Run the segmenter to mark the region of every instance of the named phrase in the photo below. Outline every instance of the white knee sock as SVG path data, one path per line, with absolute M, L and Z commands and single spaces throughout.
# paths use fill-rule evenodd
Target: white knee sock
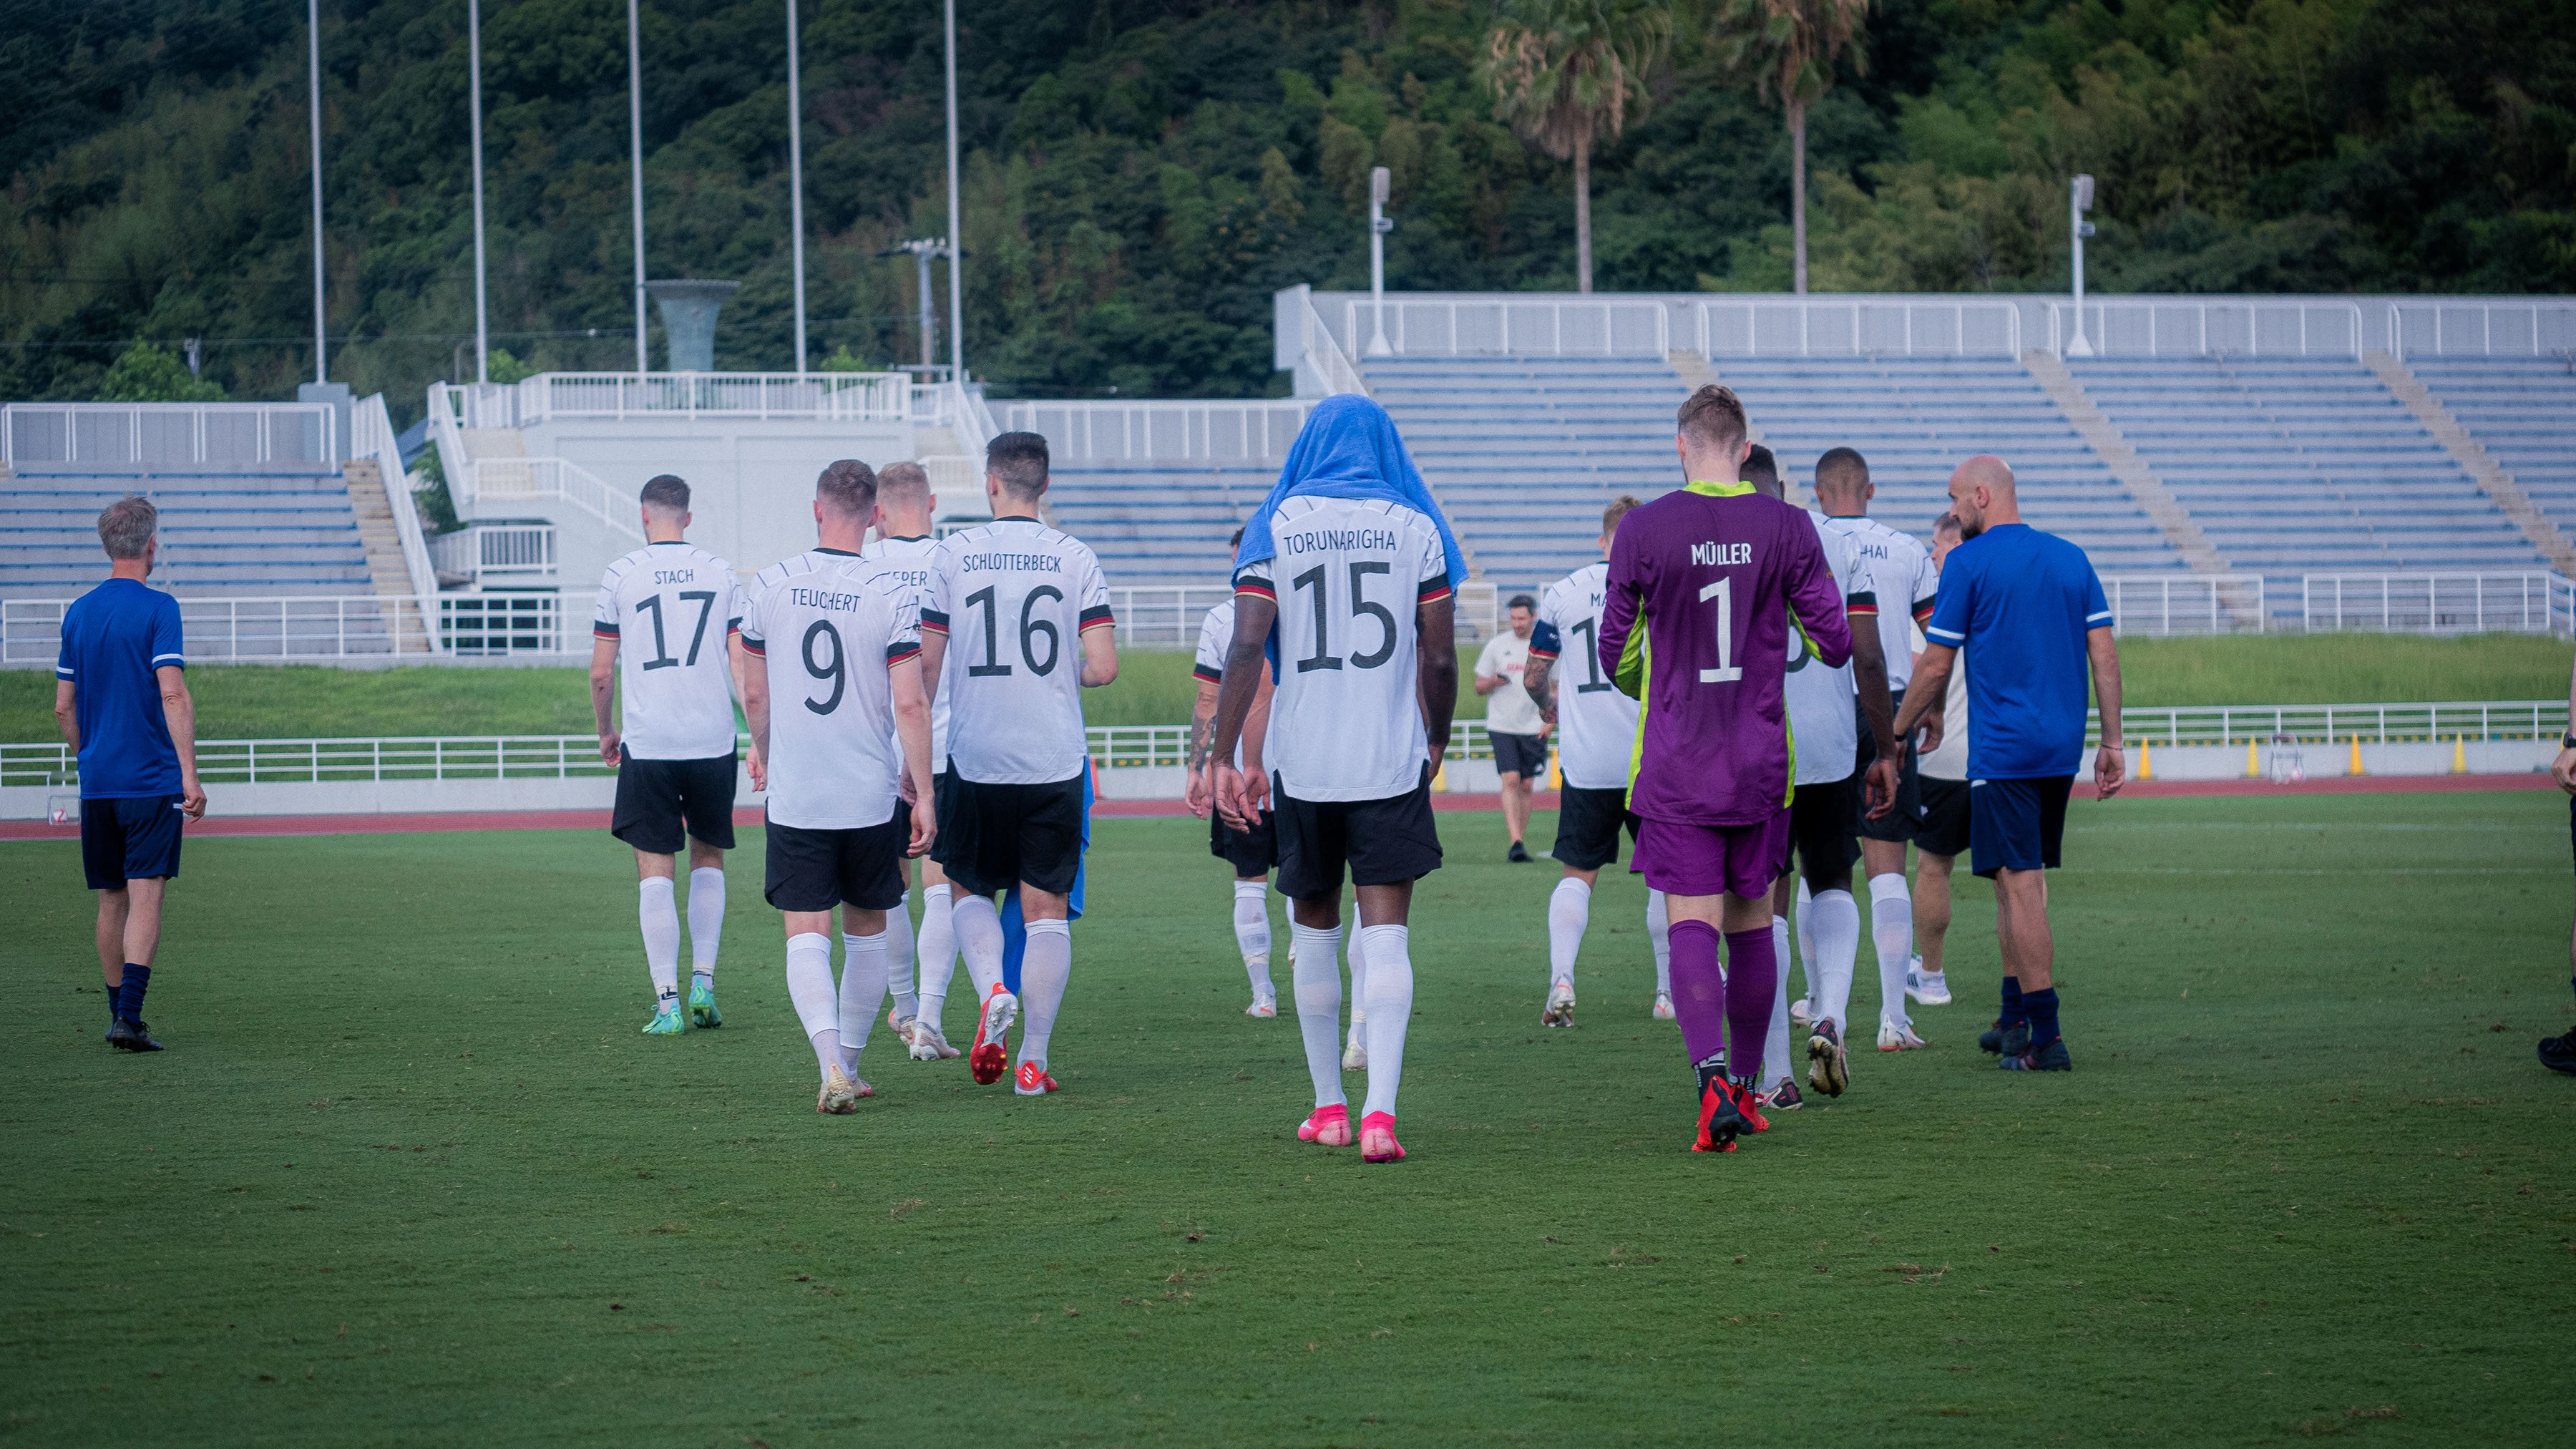
M 1816 970 L 1817 947 L 1812 932 L 1810 911 L 1813 898 L 1807 881 L 1801 874 L 1796 888 L 1792 926 L 1796 939 L 1799 958 L 1806 973 L 1806 980 L 1811 998 L 1820 993 Z
M 952 887 L 944 882 L 926 887 L 923 892 L 923 915 L 918 934 L 916 953 L 918 962 L 917 1015 L 937 1029 L 957 960 L 952 914 Z
M 815 1052 L 819 1074 L 840 1065 L 838 1010 L 831 970 L 829 937 L 816 933 L 803 933 L 788 939 L 785 972 L 790 999 Z
M 1022 1031 L 1020 1059 L 1044 1069 L 1048 1062 L 1049 1041 L 1069 983 L 1071 960 L 1070 922 L 1065 920 L 1034 920 L 1026 923 L 1026 944 L 1021 975 Z
M 1905 1006 L 1904 977 L 1912 945 L 1913 917 L 1909 884 L 1902 872 L 1870 876 L 1871 928 L 1881 988 L 1881 1023 L 1903 1026 L 1910 1021 Z
M 1403 925 L 1362 926 L 1361 932 L 1367 939 L 1367 1000 L 1370 1014 L 1367 1022 L 1368 1082 L 1364 1113 L 1395 1113 L 1405 1036 L 1411 1012 L 1414 982 L 1409 956 L 1409 930 Z
M 1346 1101 L 1340 1078 L 1339 1018 L 1341 1002 L 1341 978 L 1338 960 L 1343 934 L 1343 927 L 1313 928 L 1291 922 L 1291 966 L 1294 1003 L 1318 1108 Z
M 1670 943 L 1667 899 L 1664 892 L 1649 889 L 1646 911 L 1646 922 L 1655 963 L 1656 991 L 1660 994 L 1670 994 Z M 1779 970 L 1784 974 L 1789 963 L 1783 954 L 1778 959 Z
M 991 899 L 970 894 L 956 900 L 951 912 L 955 938 L 979 1002 L 1002 980 L 1004 938 L 996 907 Z
M 910 914 L 911 894 L 907 891 L 897 906 L 888 912 L 886 933 L 888 966 L 887 989 L 894 1001 L 895 1013 L 899 1018 L 917 1015 L 917 993 L 915 983 L 915 936 Z
M 1791 927 L 1785 918 L 1774 916 L 1772 924 L 1775 958 L 1781 965 L 1775 973 L 1775 1004 L 1765 1042 L 1765 1059 L 1756 1078 L 1758 1083 L 1776 1086 L 1778 1082 L 1795 1075 L 1790 1066 L 1789 1037 L 1791 1023 L 1788 1008 L 1788 956 Z M 1730 1064 L 1730 1071 L 1743 1071 L 1741 1064 Z
M 1258 995 L 1274 991 L 1270 974 L 1271 931 L 1266 898 L 1268 889 L 1266 881 L 1237 880 L 1234 885 L 1233 927 L 1251 988 Z
M 1354 921 L 1348 929 L 1347 956 L 1350 985 L 1351 1022 L 1354 1027 L 1362 1026 L 1367 1020 L 1367 1002 L 1366 985 L 1368 964 L 1362 930 Z
M 688 903 L 688 923 L 695 982 L 711 989 L 720 947 L 726 899 L 726 878 L 722 868 L 702 867 L 691 870 Z
M 1831 1017 L 1845 1037 L 1852 1035 L 1849 1008 L 1861 931 L 1859 908 L 1848 890 L 1829 890 L 1813 897 L 1811 908 L 1801 913 L 1801 923 L 1809 923 L 1816 950 L 1816 998 L 1810 1003 L 1811 1017 Z
M 1578 877 L 1568 876 L 1559 880 L 1549 900 L 1547 921 L 1550 947 L 1550 988 L 1561 984 L 1571 988 L 1580 946 L 1588 924 L 1588 907 L 1593 888 Z
M 887 991 L 890 962 L 890 944 L 887 932 L 872 936 L 844 935 L 845 955 L 838 995 L 838 1043 L 841 1065 L 856 1077 L 858 1062 Z
M 680 926 L 674 900 L 674 883 L 670 878 L 648 877 L 639 881 L 639 918 L 650 977 L 656 993 L 658 1006 L 665 1009 L 678 1006 L 678 961 Z

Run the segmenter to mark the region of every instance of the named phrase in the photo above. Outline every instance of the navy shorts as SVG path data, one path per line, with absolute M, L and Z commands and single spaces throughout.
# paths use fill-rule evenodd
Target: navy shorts
M 1543 783 L 1547 773 L 1548 754 L 1544 735 L 1522 735 L 1489 730 L 1487 735 L 1498 773 L 1518 774 L 1528 781 Z
M 612 834 L 635 849 L 650 854 L 679 855 L 690 837 L 722 851 L 736 848 L 733 818 L 738 775 L 738 754 L 689 760 L 636 758 L 622 748 L 611 825 Z
M 183 819 L 180 794 L 147 797 L 84 799 L 81 810 L 81 836 L 83 863 L 90 890 L 122 890 L 134 878 L 175 878 L 179 873 Z
M 1991 878 L 2001 869 L 2026 870 L 2057 868 L 2072 776 L 1980 780 L 1970 782 L 1970 828 L 1974 875 Z

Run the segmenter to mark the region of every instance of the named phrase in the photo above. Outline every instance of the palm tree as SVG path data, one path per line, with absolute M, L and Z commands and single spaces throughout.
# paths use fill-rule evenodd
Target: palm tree
M 1479 79 L 1494 98 L 1495 116 L 1557 158 L 1573 162 L 1576 211 L 1578 286 L 1584 294 L 1593 290 L 1589 178 L 1591 153 L 1599 136 L 1618 137 L 1630 113 L 1645 110 L 1647 78 L 1664 55 L 1673 34 L 1669 9 L 1625 0 L 1504 0 L 1477 70 Z
M 1848 49 L 1856 71 L 1866 74 L 1866 42 L 1862 24 L 1870 0 L 1725 0 L 1715 25 L 1721 56 L 1728 69 L 1753 68 L 1757 94 L 1777 97 L 1784 109 L 1792 144 L 1792 210 L 1794 291 L 1807 293 L 1806 160 L 1806 114 L 1832 85 L 1837 58 Z

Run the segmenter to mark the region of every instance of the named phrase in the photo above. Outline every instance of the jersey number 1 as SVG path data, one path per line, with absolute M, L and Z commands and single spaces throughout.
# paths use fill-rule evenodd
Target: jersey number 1
M 1743 668 L 1732 664 L 1733 644 L 1731 626 L 1732 603 L 1731 596 L 1731 578 L 1724 578 L 1701 587 L 1698 596 L 1701 602 L 1716 599 L 1716 640 L 1719 664 L 1717 668 L 1703 668 L 1698 671 L 1698 680 L 1702 683 L 1738 682 L 1743 678 Z

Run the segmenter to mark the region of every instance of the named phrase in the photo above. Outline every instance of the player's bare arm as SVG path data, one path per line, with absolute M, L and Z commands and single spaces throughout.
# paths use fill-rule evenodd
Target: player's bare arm
M 1233 765 L 1234 754 L 1259 691 L 1259 676 L 1267 670 L 1265 644 L 1278 612 L 1275 600 L 1256 594 L 1238 593 L 1235 629 L 1219 690 L 1210 767 L 1214 806 L 1229 826 L 1239 830 L 1253 829 L 1268 795 L 1266 774 L 1256 773 L 1249 779 Z
M 2121 722 L 2122 687 L 2113 628 L 2101 625 L 2087 631 L 2087 652 L 2101 724 L 2101 737 L 2094 770 L 2098 798 L 2111 798 L 2125 783 L 2125 758 Z
M 1114 639 L 1114 622 L 1104 620 L 1085 627 L 1081 632 L 1083 659 L 1081 685 L 1085 688 L 1099 688 L 1113 683 L 1118 676 L 1119 664 Z
M 1558 722 L 1557 709 L 1551 685 L 1554 660 L 1533 657 L 1525 668 L 1524 687 L 1538 707 L 1543 723 L 1553 728 Z
M 1891 812 L 1900 776 L 1883 642 L 1873 619 L 1863 619 L 1852 627 L 1852 662 L 1863 714 L 1870 728 L 1877 755 L 1866 772 L 1864 786 L 1870 819 L 1881 819 Z
M 2567 731 L 2562 737 L 2562 749 L 2553 761 L 2552 774 L 2562 790 L 2576 795 L 2576 746 L 2565 746 L 2565 740 L 2576 739 L 2576 669 L 2571 669 L 2569 715 Z M 57 711 L 58 718 L 63 717 L 63 706 L 58 702 Z
M 618 764 L 620 737 L 612 722 L 618 640 L 595 638 L 593 656 L 589 671 L 590 692 L 602 761 L 611 765 Z
M 1185 803 L 1194 815 L 1205 819 L 1210 809 L 1210 779 L 1206 770 L 1211 756 L 1219 686 L 1218 682 L 1202 679 L 1197 682 L 1197 697 L 1194 703 L 1186 763 Z
M 1458 667 L 1455 637 L 1454 594 L 1417 605 L 1417 639 L 1419 688 L 1424 710 L 1427 744 L 1436 769 L 1449 747 L 1456 703 Z
M 937 833 L 934 793 L 929 765 L 931 708 L 919 655 L 893 666 L 889 672 L 891 699 L 904 761 L 905 785 L 904 797 L 910 806 L 911 833 L 907 856 L 918 858 L 927 852 Z M 766 724 L 765 699 L 762 720 Z
M 1243 773 L 1267 777 L 1264 758 L 1268 723 L 1276 688 L 1269 671 L 1265 669 L 1258 672 L 1258 687 L 1251 713 L 1247 717 L 1241 736 L 1242 769 Z
M 71 680 L 58 680 L 54 714 L 58 728 L 64 739 L 76 754 L 81 743 L 77 715 L 76 688 Z
M 192 697 L 185 682 L 184 670 L 175 665 L 161 665 L 155 671 L 167 728 L 180 764 L 182 780 L 182 812 L 189 821 L 201 820 L 207 808 L 207 798 L 199 780 L 194 751 L 195 716 Z
M 1919 725 L 1931 727 L 1922 749 L 1928 751 L 1938 746 L 1940 713 L 1957 653 L 1955 647 L 1933 642 L 1918 657 L 1918 663 L 1893 727 L 1898 736 L 1911 734 Z
M 751 740 L 748 768 L 753 787 L 759 790 L 766 790 L 766 765 L 770 731 L 769 686 L 765 667 L 747 668 L 742 676 L 742 703 L 746 726 Z

